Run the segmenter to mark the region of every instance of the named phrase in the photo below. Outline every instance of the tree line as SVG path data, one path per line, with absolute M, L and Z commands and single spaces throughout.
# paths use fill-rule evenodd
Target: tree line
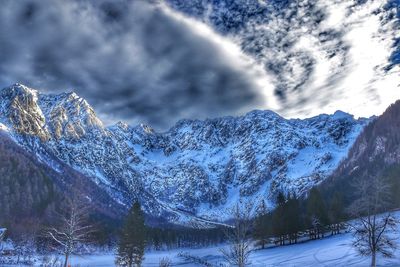
M 145 248 L 158 250 L 185 247 L 202 247 L 223 243 L 225 236 L 221 228 L 198 229 L 168 225 L 157 227 L 146 225 L 145 215 L 138 201 L 133 203 L 131 208 L 122 222 L 106 221 L 95 216 L 89 201 L 78 194 L 71 194 L 70 198 L 64 199 L 62 207 L 54 211 L 49 221 L 45 222 L 33 219 L 20 222 L 1 224 L 8 229 L 6 238 L 11 238 L 14 250 L 6 253 L 14 255 L 14 262 L 3 262 L 1 248 L 0 252 L 0 263 L 21 264 L 31 264 L 35 252 L 44 255 L 54 252 L 64 257 L 58 263 L 51 266 L 68 266 L 71 256 L 87 253 L 87 246 L 94 248 L 102 248 L 106 250 L 118 249 L 115 263 L 119 266 L 139 266 L 144 257 Z
M 300 236 L 307 234 L 309 239 L 317 239 L 323 237 L 328 229 L 333 234 L 337 234 L 340 230 L 340 223 L 344 221 L 345 215 L 341 193 L 336 193 L 330 201 L 326 202 L 317 188 L 310 189 L 310 191 L 307 199 L 303 200 L 299 198 L 294 194 L 285 195 L 282 191 L 278 193 L 276 199 L 276 207 L 272 212 L 268 212 L 263 201 L 257 211 L 258 215 L 254 221 L 254 228 L 253 235 L 261 248 L 265 248 L 266 244 L 272 241 L 277 245 L 281 245 L 297 243 Z
M 297 198 L 295 194 L 286 195 L 282 192 L 278 193 L 276 199 L 276 208 L 269 213 L 263 201 L 257 209 L 258 214 L 254 220 L 254 227 L 252 233 L 253 238 L 257 241 L 257 246 L 264 250 L 267 244 L 281 245 L 297 243 L 301 237 L 304 240 L 312 240 L 322 238 L 327 234 L 333 235 L 339 234 L 342 228 L 353 233 L 353 246 L 361 256 L 371 256 L 371 266 L 376 266 L 376 254 L 381 254 L 385 257 L 392 257 L 396 248 L 396 228 L 399 221 L 390 211 L 398 209 L 400 205 L 398 193 L 399 188 L 398 169 L 387 172 L 382 176 L 371 176 L 366 173 L 362 178 L 355 179 L 351 185 L 352 191 L 351 202 L 347 201 L 339 191 L 335 191 L 327 198 L 322 195 L 318 187 L 312 188 L 306 198 Z
M 31 227 L 34 231 L 19 236 L 14 236 L 16 253 L 24 257 L 33 251 L 29 249 L 35 245 L 43 251 L 52 250 L 64 255 L 63 266 L 68 266 L 70 256 L 80 252 L 82 245 L 87 243 L 108 244 L 112 248 L 117 248 L 116 266 L 140 266 L 144 258 L 145 249 L 168 249 L 182 247 L 208 246 L 228 241 L 230 248 L 221 251 L 227 261 L 240 266 L 247 266 L 254 240 L 261 250 L 270 244 L 279 245 L 295 244 L 304 240 L 323 238 L 327 234 L 339 234 L 344 224 L 353 233 L 354 239 L 353 245 L 361 255 L 371 256 L 371 266 L 376 266 L 376 255 L 380 253 L 388 257 L 393 255 L 395 244 L 389 233 L 395 228 L 397 221 L 388 210 L 399 207 L 397 189 L 399 180 L 393 178 L 397 172 L 393 172 L 385 178 L 379 177 L 365 177 L 354 183 L 354 195 L 352 203 L 347 203 L 341 193 L 337 191 L 327 197 L 316 187 L 311 189 L 306 198 L 299 198 L 293 193 L 277 192 L 275 210 L 270 211 L 263 200 L 257 207 L 249 203 L 244 207 L 236 206 L 231 215 L 233 219 L 231 228 L 189 229 L 178 227 L 150 227 L 145 224 L 145 215 L 138 202 L 134 202 L 122 223 L 116 224 L 115 229 L 97 225 L 91 217 L 90 206 L 87 199 L 74 197 L 65 200 L 63 209 L 56 213 L 56 220 L 40 228 Z M 18 224 L 8 227 L 12 231 L 18 231 Z M 355 223 L 344 223 L 352 218 Z M 255 207 L 257 216 L 252 216 Z M 163 263 L 169 263 L 165 258 Z M 36 223 L 31 221 L 31 226 Z

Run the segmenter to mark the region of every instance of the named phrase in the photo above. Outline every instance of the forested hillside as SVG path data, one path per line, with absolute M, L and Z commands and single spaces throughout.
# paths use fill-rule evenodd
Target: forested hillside
M 343 160 L 334 174 L 330 177 L 322 184 L 321 188 L 327 197 L 331 196 L 335 192 L 341 192 L 344 197 L 346 202 L 350 202 L 353 197 L 353 186 L 356 181 L 362 179 L 369 179 L 376 177 L 383 179 L 389 184 L 393 192 L 393 207 L 400 207 L 400 200 L 397 193 L 400 187 L 400 100 L 393 104 L 380 116 L 376 118 L 367 126 L 356 140 L 354 145 L 350 150 L 347 158 Z
M 50 212 L 54 209 L 56 202 L 60 201 L 60 192 L 53 182 L 45 166 L 41 164 L 33 157 L 18 146 L 10 139 L 3 134 L 0 134 L 0 223 L 11 221 L 15 221 L 22 218 L 37 217 L 46 213 Z
M 19 230 L 23 229 L 29 232 L 33 228 L 47 223 L 55 219 L 55 212 L 59 209 L 63 207 L 63 202 L 78 192 L 84 192 L 87 200 L 93 208 L 93 215 L 102 218 L 120 218 L 124 212 L 124 208 L 114 202 L 105 194 L 92 185 L 89 179 L 77 172 L 55 160 L 54 162 L 58 167 L 58 172 L 41 162 L 37 157 L 27 152 L 4 133 L 0 133 L 0 224 L 4 226 L 13 225 L 9 228 L 11 233 L 15 230 Z

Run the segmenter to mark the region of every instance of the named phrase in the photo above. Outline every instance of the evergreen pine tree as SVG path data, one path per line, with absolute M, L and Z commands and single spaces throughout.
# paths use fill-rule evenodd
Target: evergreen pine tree
M 273 213 L 272 218 L 272 230 L 273 234 L 277 237 L 279 237 L 279 241 L 280 245 L 284 245 L 285 241 L 285 236 L 287 233 L 287 228 L 286 226 L 287 222 L 285 217 L 286 213 L 285 208 L 286 210 L 286 200 L 285 196 L 283 192 L 279 192 L 277 196 L 277 204 L 276 208 Z
M 329 225 L 329 219 L 327 209 L 324 201 L 318 189 L 314 187 L 310 191 L 309 196 L 307 200 L 307 211 L 309 227 L 310 225 L 313 229 L 314 233 L 313 231 L 311 238 L 319 238 L 321 233 L 323 237 L 323 230 L 326 225 Z
M 343 207 L 343 202 L 341 193 L 335 192 L 330 202 L 329 217 L 332 224 L 332 234 L 339 234 L 340 230 L 340 223 L 345 220 L 345 217 Z
M 290 243 L 295 242 L 293 243 L 297 243 L 298 233 L 302 228 L 302 219 L 301 215 L 300 202 L 297 198 L 295 194 L 292 194 L 288 199 L 285 205 L 286 206 L 285 213 L 285 218 L 287 222 L 287 232 L 289 235 L 289 239 Z
M 257 216 L 254 222 L 254 238 L 259 241 L 257 242 L 261 247 L 263 249 L 265 248 L 265 244 L 268 242 L 269 232 L 270 216 L 267 212 L 266 204 L 265 203 L 263 199 L 257 209 Z
M 118 250 L 116 260 L 116 264 L 119 266 L 123 266 L 130 267 L 134 266 L 139 267 L 144 258 L 144 253 L 146 237 L 146 229 L 144 221 L 144 215 L 139 203 L 135 202 L 130 210 L 128 214 L 121 232 L 118 246 Z

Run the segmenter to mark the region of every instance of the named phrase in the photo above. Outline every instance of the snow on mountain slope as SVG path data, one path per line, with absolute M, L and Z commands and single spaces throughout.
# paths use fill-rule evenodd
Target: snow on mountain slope
M 336 168 L 368 121 L 364 119 L 355 120 L 351 115 L 339 111 L 332 115 L 323 115 L 303 120 L 293 119 L 287 120 L 270 111 L 253 111 L 241 117 L 226 117 L 202 121 L 196 120 L 181 120 L 167 132 L 159 133 L 144 125 L 133 127 L 121 123 L 105 128 L 87 102 L 73 93 L 57 95 L 44 95 L 22 85 L 17 84 L 0 90 L 0 123 L 7 127 L 16 140 L 45 161 L 54 156 L 75 169 L 90 177 L 116 200 L 127 205 L 134 199 L 140 199 L 149 215 L 166 217 L 169 221 L 188 223 L 199 216 L 203 222 L 227 219 L 226 211 L 241 198 L 251 199 L 256 206 L 263 199 L 272 206 L 278 190 L 303 194 L 314 185 L 320 183 Z

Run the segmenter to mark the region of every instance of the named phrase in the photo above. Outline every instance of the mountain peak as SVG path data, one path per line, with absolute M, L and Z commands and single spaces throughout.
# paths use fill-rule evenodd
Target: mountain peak
M 22 84 L 18 83 L 15 83 L 10 86 L 4 88 L 0 90 L 0 93 L 3 94 L 9 95 L 11 97 L 18 95 L 28 95 L 37 98 L 38 94 L 38 91 Z
M 42 140 L 65 138 L 78 139 L 87 133 L 89 129 L 97 129 L 97 132 L 103 132 L 104 128 L 102 123 L 97 117 L 93 109 L 86 100 L 78 96 L 75 92 L 71 92 L 58 94 L 41 94 L 36 90 L 21 84 L 17 83 L 5 88 L 0 91 L 0 112 L 6 115 L 4 119 L 6 125 L 9 125 L 18 132 L 23 134 L 39 136 Z
M 354 116 L 348 113 L 344 112 L 340 110 L 337 110 L 332 116 L 333 119 L 348 119 L 348 118 L 352 119 Z
M 46 122 L 42 111 L 38 105 L 38 91 L 37 91 L 19 83 L 16 83 L 8 87 L 4 88 L 0 91 L 0 113 L 5 115 L 5 118 L 2 118 L 5 124 L 19 133 L 37 136 L 42 140 L 48 140 L 49 136 L 45 126 Z
M 154 129 L 151 127 L 147 125 L 142 123 L 141 125 L 140 123 L 140 126 L 143 130 L 145 133 L 150 134 L 154 133 Z
M 70 92 L 62 93 L 58 95 L 61 99 L 62 98 L 70 100 L 82 99 L 84 98 L 82 98 L 74 92 L 72 91 Z

